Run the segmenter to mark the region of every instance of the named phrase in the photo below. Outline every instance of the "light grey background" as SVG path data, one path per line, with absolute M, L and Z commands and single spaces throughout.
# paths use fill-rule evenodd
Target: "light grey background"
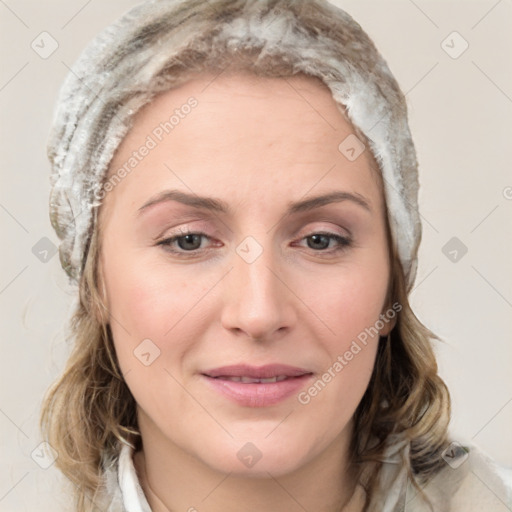
M 512 111 L 512 0 L 445 1 L 423 0 L 381 1 L 339 0 L 332 2 L 346 9 L 374 39 L 407 94 L 411 126 L 419 155 L 421 183 L 420 205 L 424 228 L 417 282 L 410 299 L 420 319 L 446 341 L 437 347 L 441 374 L 449 385 L 453 400 L 452 434 L 456 439 L 473 441 L 500 463 L 512 468 L 512 268 L 512 179 L 510 150 Z M 2 238 L 0 290 L 1 326 L 1 364 L 0 418 L 1 446 L 0 511 L 55 511 L 69 509 L 59 487 L 63 480 L 53 466 L 44 470 L 30 456 L 41 441 L 37 426 L 41 396 L 63 367 L 69 348 L 65 340 L 64 330 L 75 292 L 69 287 L 56 255 L 43 262 L 44 255 L 43 236 L 57 244 L 48 216 L 49 169 L 44 150 L 57 90 L 80 51 L 97 32 L 137 2 L 130 0 L 57 0 L 42 2 L 14 0 L 0 0 L 2 65 L 0 71 L 1 144 L 2 152 L 0 206 Z M 48 56 L 52 41 L 44 30 L 59 44 L 55 52 Z M 452 237 L 457 237 L 456 245 L 443 249 Z M 469 46 L 458 58 L 452 58 L 464 48 L 466 41 Z M 461 244 L 468 248 L 462 257 Z

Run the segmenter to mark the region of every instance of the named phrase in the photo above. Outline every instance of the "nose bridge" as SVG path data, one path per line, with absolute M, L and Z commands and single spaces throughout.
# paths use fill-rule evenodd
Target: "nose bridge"
M 226 285 L 226 294 L 223 315 L 223 323 L 226 328 L 242 330 L 249 336 L 256 339 L 268 337 L 275 331 L 285 327 L 289 327 L 293 319 L 289 294 L 285 286 L 277 276 L 279 272 L 278 256 L 268 240 L 265 246 L 252 237 L 247 237 L 237 247 L 233 256 L 233 269 L 230 273 Z

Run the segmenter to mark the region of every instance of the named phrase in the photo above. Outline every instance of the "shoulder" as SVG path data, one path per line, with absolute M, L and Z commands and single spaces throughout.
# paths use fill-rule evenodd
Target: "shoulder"
M 421 486 L 423 491 L 432 503 L 434 512 L 479 512 L 483 511 L 506 512 L 512 510 L 512 471 L 501 467 L 484 453 L 481 449 L 472 443 L 452 441 L 442 455 L 446 464 L 435 476 Z M 410 512 L 425 512 L 431 510 L 420 497 L 413 485 L 409 482 L 407 491 L 406 506 L 405 511 Z

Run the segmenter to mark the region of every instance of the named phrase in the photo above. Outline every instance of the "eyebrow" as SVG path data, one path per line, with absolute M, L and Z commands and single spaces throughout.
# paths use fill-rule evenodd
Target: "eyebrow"
M 156 195 L 139 208 L 138 215 L 141 215 L 144 211 L 153 206 L 164 202 L 175 201 L 196 208 L 226 214 L 232 213 L 231 207 L 225 202 L 217 198 L 200 196 L 176 190 L 167 190 Z M 312 210 L 331 203 L 349 201 L 358 205 L 371 213 L 372 209 L 367 199 L 360 194 L 343 191 L 335 191 L 312 197 L 302 200 L 288 203 L 287 208 L 286 215 L 290 215 Z

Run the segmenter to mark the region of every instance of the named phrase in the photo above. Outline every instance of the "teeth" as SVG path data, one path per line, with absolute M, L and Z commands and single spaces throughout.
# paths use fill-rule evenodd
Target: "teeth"
M 220 377 L 224 380 L 228 380 L 233 382 L 252 383 L 273 383 L 282 381 L 288 378 L 287 376 L 283 375 L 281 376 L 276 376 L 268 378 L 254 378 L 243 376 L 242 377 L 236 376 L 228 376 Z
M 243 383 L 259 383 L 260 381 L 260 379 L 247 377 L 243 376 L 242 376 L 240 381 Z
M 270 378 L 260 379 L 261 384 L 262 383 L 273 383 L 277 382 L 277 377 L 272 377 L 274 378 Z

